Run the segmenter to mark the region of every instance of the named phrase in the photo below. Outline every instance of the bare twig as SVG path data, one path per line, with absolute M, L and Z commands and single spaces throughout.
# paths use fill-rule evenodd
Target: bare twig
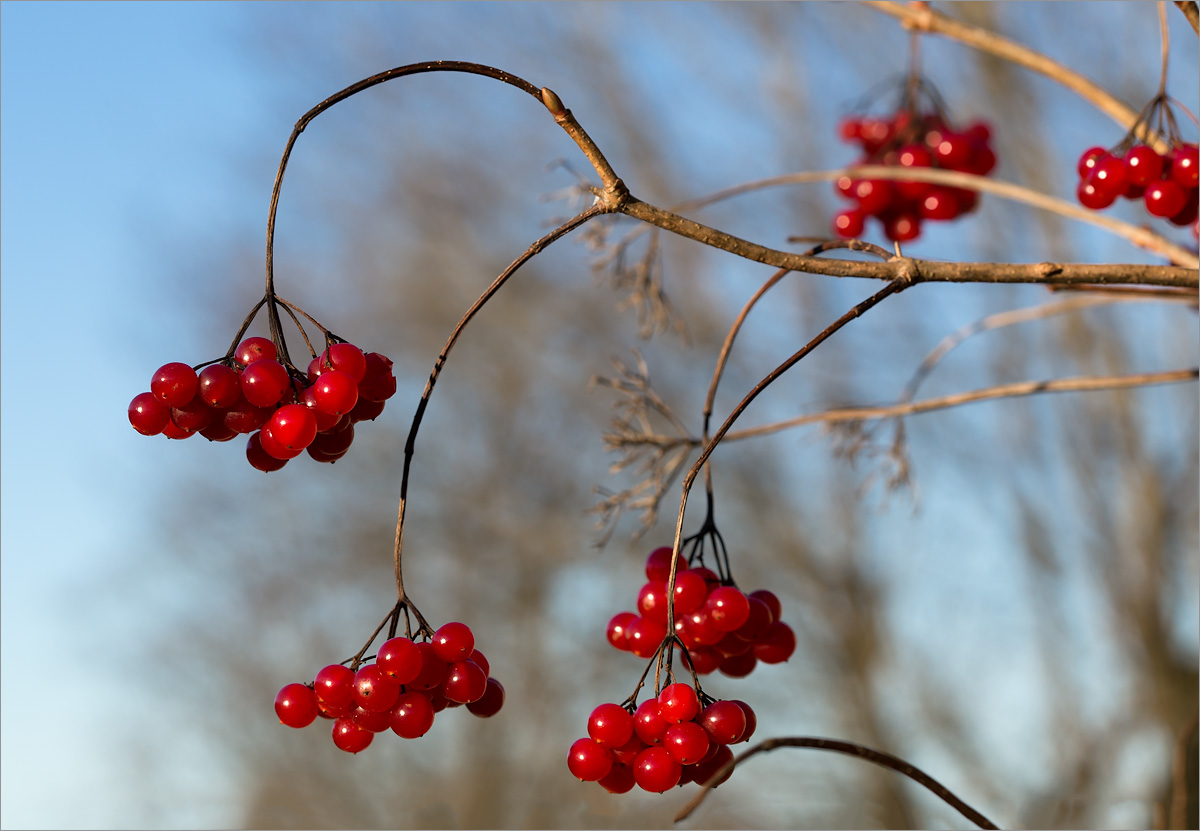
M 1200 12 L 1197 7 L 1195 0 L 1175 0 L 1175 5 L 1184 15 L 1196 33 L 1200 36 Z
M 720 782 L 736 767 L 755 755 L 784 747 L 817 749 L 845 754 L 871 762 L 906 776 L 926 788 L 981 828 L 986 829 L 997 829 L 996 825 L 931 776 L 915 766 L 896 756 L 851 742 L 817 737 L 789 737 L 769 739 L 745 751 L 718 769 L 701 788 L 694 798 L 677 813 L 674 819 L 677 823 L 687 818 L 704 800 L 713 787 Z
M 942 35 L 1049 77 L 1071 90 L 1095 106 L 1127 130 L 1134 128 L 1138 118 L 1138 112 L 1091 80 L 1036 51 L 989 31 L 963 23 L 932 9 L 928 3 L 908 4 L 883 0 L 862 0 L 869 6 L 897 18 L 908 28 L 928 33 Z M 1142 123 L 1137 126 L 1137 136 L 1162 154 L 1168 149 L 1167 142 Z

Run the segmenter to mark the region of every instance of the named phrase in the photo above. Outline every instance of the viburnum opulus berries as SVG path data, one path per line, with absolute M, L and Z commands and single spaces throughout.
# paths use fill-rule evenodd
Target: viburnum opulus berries
M 430 642 L 416 643 L 406 637 L 394 637 L 381 644 L 372 663 L 363 663 L 354 669 L 338 663 L 319 670 L 312 684 L 287 684 L 276 697 L 275 707 L 282 724 L 301 728 L 319 717 L 333 721 L 332 736 L 336 746 L 353 754 L 367 748 L 375 734 L 390 730 L 403 738 L 416 739 L 428 732 L 438 711 L 463 706 L 472 714 L 485 719 L 495 715 L 503 707 L 505 695 L 502 684 L 490 676 L 490 663 L 474 645 L 474 635 L 465 624 L 454 622 L 437 631 L 446 630 L 453 648 L 440 651 L 457 659 L 449 663 L 443 661 Z M 464 656 L 462 646 L 469 641 L 470 647 Z
M 1148 145 L 1140 143 L 1129 145 L 1130 135 L 1112 151 L 1098 146 L 1089 148 L 1082 153 L 1077 164 L 1079 179 L 1076 192 L 1078 201 L 1091 210 L 1103 210 L 1122 198 L 1141 201 L 1148 213 L 1181 226 L 1195 223 L 1199 204 L 1197 182 L 1197 144 L 1177 143 L 1165 154 L 1160 154 Z

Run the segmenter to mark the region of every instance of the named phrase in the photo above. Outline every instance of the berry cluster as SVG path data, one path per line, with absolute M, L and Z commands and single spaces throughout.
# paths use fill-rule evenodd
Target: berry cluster
M 594 781 L 612 793 L 626 793 L 636 785 L 646 791 L 660 793 L 691 782 L 705 783 L 734 756 L 728 745 L 748 741 L 758 724 L 755 713 L 746 702 L 734 700 L 712 700 L 687 684 L 673 683 L 664 687 L 658 697 L 645 701 L 634 709 L 633 705 L 602 704 L 594 709 L 588 721 L 588 737 L 575 741 L 568 754 L 568 767 L 573 775 L 582 781 Z
M 432 726 L 436 712 L 464 705 L 474 716 L 489 717 L 501 710 L 505 695 L 502 684 L 490 676 L 489 662 L 475 647 L 474 635 L 466 624 L 451 621 L 438 629 L 430 642 L 415 642 L 405 637 L 392 637 L 379 648 L 373 663 L 362 664 L 356 671 L 342 664 L 329 665 L 318 672 L 313 684 L 292 683 L 283 687 L 275 698 L 275 710 L 282 724 L 295 728 L 304 728 L 320 717 L 333 721 L 332 737 L 335 745 L 346 752 L 358 753 L 371 744 L 375 734 L 390 729 L 402 738 L 415 739 L 425 734 Z
M 1079 158 L 1077 169 L 1080 179 L 1077 188 L 1077 198 L 1083 206 L 1093 210 L 1104 210 L 1121 197 L 1143 201 L 1146 209 L 1153 216 L 1166 219 L 1176 225 L 1185 226 L 1196 222 L 1198 213 L 1198 152 L 1196 144 L 1176 143 L 1167 154 L 1160 154 L 1147 144 L 1137 143 L 1123 150 L 1123 143 L 1110 150 L 1099 146 L 1088 148 Z
M 795 632 L 782 620 L 780 600 L 771 591 L 759 590 L 746 595 L 734 585 L 723 583 L 715 572 L 704 566 L 677 570 L 674 591 L 674 632 L 687 647 L 687 654 L 696 673 L 707 674 L 717 670 L 730 677 L 746 677 L 760 661 L 771 664 L 787 661 L 795 650 Z M 638 593 L 637 612 L 620 612 L 609 621 L 605 635 L 612 646 L 642 658 L 652 658 L 667 635 L 667 586 L 672 554 L 671 547 L 660 547 L 651 552 L 644 567 L 647 580 Z
M 984 121 L 976 121 L 962 131 L 954 130 L 939 113 L 904 108 L 888 118 L 849 117 L 841 122 L 840 133 L 842 140 L 858 143 L 864 153 L 855 165 L 871 164 L 911 168 L 934 168 L 985 175 L 996 166 L 996 156 L 990 145 L 991 130 Z M 881 220 L 885 236 L 892 241 L 908 241 L 919 237 L 922 223 L 927 220 L 951 220 L 976 208 L 979 195 L 973 191 L 921 182 L 860 179 L 844 176 L 835 181 L 836 192 L 857 204 L 836 214 L 833 223 L 834 233 L 843 238 L 861 237 L 869 216 Z
M 173 362 L 162 366 L 152 377 L 150 391 L 134 396 L 127 413 L 134 429 L 145 435 L 163 434 L 172 439 L 185 439 L 197 433 L 211 441 L 226 442 L 241 434 L 250 434 L 245 448 L 251 466 L 266 472 L 276 471 L 306 450 L 315 461 L 334 462 L 343 457 L 353 440 L 355 423 L 376 418 L 397 389 L 390 359 L 378 353 L 366 353 L 348 342 L 335 342 L 311 361 L 304 376 L 280 360 L 276 344 L 264 337 L 250 337 L 240 343 L 229 357 L 202 367 L 200 372 L 185 363 Z

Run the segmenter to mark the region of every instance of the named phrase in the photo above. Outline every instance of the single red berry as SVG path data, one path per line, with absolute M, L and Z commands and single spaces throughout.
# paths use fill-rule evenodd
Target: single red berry
M 170 407 L 160 400 L 152 392 L 143 392 L 134 397 L 128 408 L 128 416 L 130 423 L 138 432 L 148 436 L 156 435 L 162 432 L 170 420 Z
M 795 634 L 789 626 L 780 620 L 771 624 L 755 643 L 753 650 L 754 656 L 760 661 L 770 664 L 786 662 L 794 652 L 796 644 Z
M 318 356 L 320 374 L 332 370 L 338 370 L 350 375 L 356 384 L 364 378 L 367 370 L 367 362 L 364 353 L 357 347 L 348 343 L 334 343 Z
M 857 238 L 861 237 L 865 229 L 867 214 L 859 208 L 849 208 L 837 213 L 834 217 L 832 224 L 834 234 L 841 238 Z
M 360 398 L 375 402 L 383 402 L 395 394 L 397 387 L 392 361 L 380 353 L 371 352 L 365 354 L 365 373 L 358 383 Z
M 673 759 L 681 765 L 689 765 L 697 763 L 707 754 L 711 743 L 708 735 L 702 726 L 691 721 L 670 725 L 664 735 L 662 745 Z
M 781 603 L 779 599 L 775 594 L 768 590 L 760 589 L 750 593 L 748 597 L 758 599 L 766 604 L 771 614 L 771 621 L 781 620 Z
M 618 704 L 607 703 L 597 706 L 592 712 L 588 721 L 588 735 L 600 745 L 612 748 L 620 747 L 628 743 L 633 736 L 634 724 L 632 715 Z
M 1099 159 L 1109 154 L 1104 147 L 1095 146 L 1089 148 L 1082 153 L 1077 164 L 1077 173 L 1081 179 L 1086 178 Z
M 206 428 L 212 423 L 215 411 L 210 407 L 198 395 L 189 402 L 182 406 L 172 407 L 171 412 L 171 420 L 181 429 L 190 432 L 197 432 Z
M 171 407 L 181 407 L 189 403 L 195 395 L 198 387 L 198 379 L 196 373 L 188 364 L 173 362 L 162 366 L 154 373 L 151 383 L 151 392 L 161 401 Z
M 721 640 L 711 648 L 713 651 L 719 654 L 722 658 L 727 657 L 744 654 L 752 649 L 752 642 L 739 637 L 735 632 L 727 632 Z
M 321 701 L 334 706 L 345 704 L 352 702 L 355 673 L 344 665 L 337 664 L 326 666 L 316 674 L 314 685 L 316 698 Z
M 195 431 L 187 430 L 180 427 L 171 419 L 164 427 L 162 433 L 166 438 L 174 440 L 183 440 L 195 435 Z
M 390 676 L 397 684 L 407 684 L 420 674 L 422 663 L 422 656 L 417 644 L 406 637 L 396 637 L 388 640 L 377 651 L 375 662 L 378 667 Z
M 330 370 L 323 373 L 312 385 L 317 410 L 330 414 L 339 416 L 352 410 L 358 399 L 358 383 L 348 374 L 339 370 Z
M 362 394 L 361 385 L 360 387 L 360 396 L 356 404 L 349 414 L 352 423 L 368 420 L 373 420 L 381 414 L 384 408 L 384 402 L 380 401 L 373 401 Z
M 988 174 L 995 168 L 997 161 L 996 153 L 986 144 L 972 143 L 971 152 L 963 168 L 964 172 L 982 176 Z
M 658 700 L 653 698 L 645 701 L 636 709 L 633 718 L 635 735 L 647 745 L 655 745 L 660 744 L 670 723 L 660 716 L 660 709 Z
M 223 420 L 224 411 L 214 411 L 213 419 L 207 427 L 198 431 L 200 435 L 210 441 L 217 442 L 222 442 L 229 441 L 237 437 L 238 433 L 227 426 Z
M 747 722 L 745 712 L 735 700 L 717 700 L 703 710 L 698 720 L 700 724 L 714 742 L 727 745 L 739 742 L 746 730 Z
M 412 681 L 405 685 L 408 689 L 421 690 L 431 690 L 441 685 L 449 670 L 449 664 L 438 656 L 434 651 L 432 644 L 424 642 L 416 645 L 421 653 L 422 663 L 420 674 Z
M 355 674 L 351 693 L 356 703 L 365 709 L 375 712 L 382 712 L 390 709 L 395 703 L 401 692 L 400 684 L 375 664 L 368 664 L 361 667 Z
M 710 620 L 715 627 L 723 632 L 732 632 L 738 629 L 745 623 L 749 616 L 750 606 L 748 599 L 740 590 L 733 586 L 724 586 L 716 589 L 707 597 L 706 606 Z
M 635 782 L 644 790 L 656 793 L 662 793 L 676 786 L 681 776 L 681 766 L 664 747 L 650 747 L 638 754 L 633 767 Z
M 643 618 L 665 626 L 667 619 L 667 594 L 665 582 L 651 581 L 643 585 L 638 594 L 637 605 L 639 612 Z
M 1163 170 L 1163 158 L 1152 148 L 1142 143 L 1133 147 L 1125 154 L 1124 161 L 1127 183 L 1144 187 L 1150 183 L 1161 178 Z
M 441 712 L 453 704 L 443 693 L 441 685 L 432 689 L 426 690 L 423 694 L 429 698 L 432 707 L 435 714 Z M 461 706 L 455 702 L 453 706 Z
M 269 456 L 279 460 L 289 460 L 299 455 L 303 450 L 291 450 L 275 439 L 268 424 L 263 427 L 256 435 L 262 450 Z
M 302 404 L 288 404 L 277 409 L 267 423 L 266 427 L 274 439 L 290 450 L 299 451 L 311 444 L 317 433 L 317 423 L 315 414 Z
M 1182 189 L 1197 188 L 1200 181 L 1198 170 L 1200 164 L 1197 145 L 1193 144 L 1184 144 L 1174 148 L 1171 157 L 1171 177 Z
M 1143 197 L 1146 209 L 1149 213 L 1157 217 L 1168 218 L 1180 212 L 1185 206 L 1187 198 L 1183 190 L 1174 179 L 1162 179 L 1148 184 Z
M 665 625 L 643 617 L 639 617 L 629 623 L 627 629 L 627 640 L 630 650 L 636 657 L 648 658 L 654 655 L 667 633 Z
M 896 151 L 895 164 L 900 167 L 912 169 L 932 167 L 933 156 L 924 145 L 909 144 L 901 147 Z M 900 198 L 911 200 L 917 200 L 921 198 L 928 192 L 932 185 L 926 182 L 906 181 L 898 181 L 892 184 Z
M 279 459 L 268 454 L 261 445 L 261 433 L 255 433 L 247 438 L 246 453 L 247 459 L 251 466 L 263 472 L 274 472 L 286 465 L 288 459 Z
M 922 218 L 942 221 L 956 219 L 963 211 L 954 189 L 940 186 L 932 186 L 929 191 L 918 204 L 918 213 Z
M 741 708 L 746 718 L 746 726 L 745 731 L 737 743 L 741 743 L 749 741 L 756 729 L 757 725 L 757 720 L 755 712 L 746 702 L 739 700 L 732 701 Z
M 357 724 L 352 718 L 347 716 L 339 718 L 335 721 L 332 732 L 334 744 L 341 750 L 354 754 L 360 752 L 370 745 L 374 737 L 373 733 Z
M 993 135 L 989 124 L 985 121 L 980 120 L 974 122 L 965 129 L 964 135 L 971 140 L 977 142 L 987 144 Z
M 467 659 L 473 650 L 475 641 L 472 631 L 466 624 L 459 622 L 451 622 L 443 625 L 435 632 L 432 641 L 432 648 L 437 657 L 448 663 Z
M 241 365 L 246 366 L 261 358 L 275 359 L 279 356 L 275 345 L 269 338 L 259 337 L 250 337 L 242 341 L 235 350 L 234 357 Z
M 467 703 L 466 707 L 468 711 L 477 716 L 483 718 L 491 717 L 500 711 L 504 703 L 505 693 L 503 686 L 498 680 L 488 677 L 484 695 L 476 701 Z
M 892 206 L 895 194 L 891 183 L 883 180 L 856 180 L 853 189 L 854 198 L 858 200 L 860 210 L 867 214 L 877 216 L 883 214 Z
M 735 636 L 745 641 L 752 642 L 757 639 L 773 620 L 772 612 L 768 606 L 761 598 L 753 596 L 747 596 L 749 610 L 746 622 L 734 632 Z
M 334 720 L 345 717 L 350 717 L 358 706 L 352 699 L 346 702 L 335 705 L 329 704 L 317 698 L 318 713 L 319 717 Z
M 853 141 L 862 138 L 862 121 L 858 118 L 853 116 L 849 116 L 844 118 L 839 122 L 838 131 L 840 137 L 845 141 Z
M 915 212 L 907 210 L 900 210 L 887 214 L 884 218 L 884 232 L 886 237 L 893 242 L 901 242 L 910 241 L 919 237 L 921 228 L 920 216 Z
M 298 403 L 302 404 L 312 412 L 316 420 L 318 433 L 328 432 L 333 430 L 341 424 L 343 418 L 347 418 L 349 414 L 340 414 L 328 413 L 320 409 L 317 404 L 316 385 L 314 384 L 304 388 L 298 392 Z
M 605 788 L 609 793 L 618 794 L 626 793 L 633 789 L 636 783 L 631 764 L 614 763 L 610 769 L 609 773 L 597 780 L 597 784 Z
M 663 688 L 658 698 L 660 716 L 669 723 L 679 723 L 692 720 L 700 711 L 699 699 L 695 690 L 691 685 L 682 683 L 673 683 Z
M 1185 226 L 1194 223 L 1198 215 L 1198 208 L 1197 191 L 1196 187 L 1185 192 L 1185 202 L 1184 206 L 1180 211 L 1168 218 L 1171 223 L 1178 226 Z
M 240 384 L 243 396 L 251 404 L 257 407 L 271 407 L 279 403 L 284 394 L 292 385 L 287 370 L 276 360 L 264 357 L 257 360 L 247 366 L 240 375 Z
M 714 626 L 709 617 L 707 609 L 701 608 L 681 617 L 676 624 L 676 633 L 682 638 L 689 647 L 696 646 L 713 646 L 721 640 L 725 633 Z
M 303 684 L 293 683 L 285 686 L 280 690 L 275 699 L 275 710 L 281 722 L 287 726 L 295 728 L 302 728 L 312 723 L 317 718 L 317 706 L 315 694 L 313 689 Z
M 674 593 L 674 611 L 676 615 L 684 614 L 694 611 L 704 605 L 708 592 L 707 584 L 703 576 L 689 570 L 679 570 L 676 575 Z
M 1088 181 L 1092 182 L 1098 190 L 1114 194 L 1114 199 L 1123 193 L 1127 184 L 1125 162 L 1119 157 L 1111 154 L 1097 159 L 1088 177 Z
M 251 404 L 242 397 L 233 405 L 224 411 L 222 419 L 225 425 L 240 434 L 246 434 L 251 433 L 261 428 L 273 412 L 272 408 L 258 407 Z
M 701 576 L 705 579 L 709 593 L 721 584 L 719 575 L 711 569 L 705 566 L 700 566 L 689 569 L 694 573 Z
M 213 364 L 203 369 L 198 376 L 198 394 L 205 403 L 214 408 L 225 409 L 232 406 L 242 397 L 238 372 L 230 367 L 223 364 Z
M 433 724 L 435 713 L 430 698 L 422 692 L 410 691 L 401 694 L 390 711 L 391 730 L 403 738 L 414 739 L 424 735 Z
M 479 700 L 487 690 L 487 675 L 481 667 L 468 659 L 450 664 L 447 675 L 443 682 L 441 687 L 444 694 L 450 701 L 465 704 Z
M 687 668 L 690 660 L 692 669 L 699 675 L 706 675 L 718 669 L 722 656 L 711 649 L 701 646 L 689 647 L 686 653 L 680 651 L 680 664 Z
M 348 450 L 355 436 L 354 430 L 352 426 L 349 429 L 334 433 L 318 433 L 310 445 L 306 449 L 311 458 L 323 462 L 333 462 L 343 457 Z
M 1088 178 L 1078 184 L 1076 193 L 1078 201 L 1084 206 L 1092 210 L 1102 210 L 1112 205 L 1119 194 L 1096 184 Z
M 758 660 L 752 650 L 740 655 L 736 655 L 723 658 L 719 667 L 719 671 L 728 677 L 739 678 L 748 676 L 756 667 Z
M 672 547 L 660 547 L 653 550 L 647 558 L 645 565 L 645 573 L 648 580 L 652 582 L 665 582 L 669 574 L 673 551 Z
M 348 717 L 361 727 L 373 733 L 384 732 L 390 728 L 390 711 L 386 710 L 379 712 L 370 711 L 356 704 L 351 710 Z
M 693 781 L 701 785 L 705 785 L 727 764 L 733 760 L 733 753 L 726 745 L 718 745 L 716 753 L 708 759 L 695 766 L 692 771 Z M 725 782 L 732 773 L 732 767 L 729 772 L 725 773 L 715 785 L 711 786 L 714 788 Z
M 648 745 L 644 742 L 633 732 L 627 742 L 623 746 L 611 748 L 615 762 L 632 765 L 637 754 L 647 747 Z
M 613 759 L 610 751 L 589 738 L 582 738 L 575 741 L 569 750 L 568 759 L 568 766 L 572 774 L 582 781 L 598 781 L 609 773 L 613 764 Z
M 629 651 L 630 647 L 627 638 L 627 630 L 629 625 L 639 617 L 636 613 L 625 611 L 618 614 L 611 618 L 606 628 L 606 636 L 609 643 L 618 650 Z

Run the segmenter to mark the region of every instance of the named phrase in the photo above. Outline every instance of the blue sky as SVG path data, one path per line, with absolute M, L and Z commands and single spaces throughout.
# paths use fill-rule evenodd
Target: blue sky
M 147 554 L 147 492 L 170 486 L 160 445 L 137 436 L 125 423 L 125 407 L 160 362 L 213 352 L 198 334 L 210 327 L 194 319 L 187 292 L 206 288 L 179 284 L 186 265 L 173 261 L 173 241 L 187 238 L 189 245 L 261 235 L 275 155 L 307 100 L 286 113 L 247 47 L 245 19 L 263 8 L 239 3 L 6 3 L 0 4 L 0 141 L 2 246 L 0 250 L 0 353 L 5 355 L 0 413 L 5 439 L 0 477 L 4 522 L 0 526 L 2 647 L 2 824 L 6 827 L 120 826 L 137 791 L 112 756 L 129 730 L 171 730 L 154 706 L 156 691 L 113 670 L 111 642 L 136 637 L 152 622 L 129 612 L 130 604 L 168 603 L 170 599 L 130 597 L 125 587 L 104 583 L 114 564 Z M 179 791 L 196 797 L 180 803 L 174 817 L 181 827 L 235 823 L 235 809 L 222 801 L 221 775 L 205 768 L 206 745 L 181 730 Z M 247 143 L 267 148 L 269 164 L 250 175 L 228 161 Z M 180 446 L 169 464 L 186 465 L 206 448 Z M 1102 257 L 1123 247 L 1098 237 Z M 1194 99 L 1194 79 L 1184 94 Z

